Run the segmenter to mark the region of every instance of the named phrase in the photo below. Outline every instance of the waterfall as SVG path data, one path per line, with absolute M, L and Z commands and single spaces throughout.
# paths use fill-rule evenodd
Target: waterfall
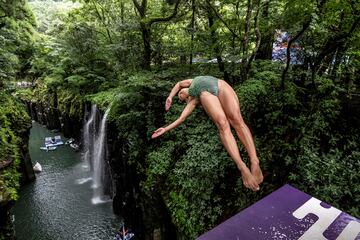
M 98 118 L 98 109 L 96 105 L 92 105 L 90 113 L 85 113 L 85 120 L 87 117 L 87 122 L 84 122 L 83 131 L 83 156 L 84 168 L 91 173 L 91 177 L 83 178 L 77 180 L 77 184 L 83 184 L 91 180 L 92 182 L 93 195 L 91 200 L 93 204 L 96 204 L 109 201 L 110 200 L 108 196 L 104 196 L 104 192 L 103 183 L 105 173 L 106 135 L 106 120 L 111 107 L 111 106 L 107 109 L 99 124 Z
M 93 190 L 94 188 L 93 194 L 92 203 L 95 204 L 110 200 L 108 197 L 104 199 L 103 183 L 103 179 L 105 170 L 105 166 L 106 134 L 106 121 L 111 105 L 106 111 L 100 122 L 100 128 L 96 140 L 93 144 L 93 158 L 92 156 L 93 164 Z
M 84 125 L 83 134 L 83 159 L 85 164 L 84 167 L 88 169 L 92 168 L 93 158 L 94 151 L 93 151 L 95 139 L 96 139 L 96 119 L 97 107 L 96 105 L 92 105 L 90 115 L 87 121 Z

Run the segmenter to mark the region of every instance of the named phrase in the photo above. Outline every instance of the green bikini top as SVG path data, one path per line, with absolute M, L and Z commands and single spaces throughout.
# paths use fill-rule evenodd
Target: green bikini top
M 190 96 L 195 97 L 199 97 L 201 93 L 201 92 L 206 91 L 216 96 L 218 96 L 218 79 L 212 76 L 198 76 L 193 79 L 188 92 Z

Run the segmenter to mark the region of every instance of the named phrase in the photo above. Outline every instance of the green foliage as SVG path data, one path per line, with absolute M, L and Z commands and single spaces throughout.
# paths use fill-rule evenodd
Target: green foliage
M 14 81 L 16 76 L 24 76 L 29 69 L 27 62 L 32 50 L 31 44 L 33 40 L 32 34 L 35 32 L 33 28 L 35 24 L 34 17 L 25 1 L 2 1 L 0 9 L 0 86 L 5 82 Z
M 194 238 L 239 210 L 248 206 L 285 183 L 289 183 L 354 215 L 359 216 L 359 188 L 353 184 L 359 182 L 359 128 L 348 120 L 350 113 L 343 110 L 347 95 L 358 88 L 360 34 L 357 26 L 359 5 L 356 1 L 295 1 L 283 0 L 262 2 L 258 10 L 256 5 L 258 1 L 205 1 L 181 2 L 176 16 L 169 21 L 165 19 L 150 26 L 146 25 L 156 18 L 171 14 L 174 4 L 161 0 L 148 1 L 142 17 L 132 0 L 120 1 L 112 0 L 71 2 L 31 1 L 31 6 L 37 17 L 39 34 L 33 35 L 34 17 L 21 1 L 5 1 L 0 8 L 0 89 L 4 82 L 26 78 L 37 83 L 35 88 L 15 91 L 18 97 L 58 108 L 61 113 L 71 117 L 82 118 L 84 102 L 94 103 L 104 110 L 111 105 L 109 120 L 117 127 L 123 159 L 136 169 L 143 193 L 151 199 L 156 191 L 162 197 L 178 230 L 188 238 Z M 244 188 L 238 171 L 221 144 L 216 128 L 201 109 L 196 110 L 185 123 L 159 139 L 150 140 L 151 133 L 157 128 L 175 120 L 184 107 L 175 100 L 170 112 L 165 114 L 163 105 L 169 91 L 177 81 L 199 75 L 212 75 L 222 78 L 226 71 L 239 97 L 243 116 L 253 133 L 265 178 L 260 193 L 252 193 Z M 302 64 L 290 68 L 284 90 L 279 86 L 284 65 L 265 61 L 250 62 L 251 54 L 257 51 L 257 31 L 271 33 L 278 29 L 288 32 L 293 38 L 309 20 L 310 24 L 296 42 L 304 60 Z M 1 111 L 11 111 L 10 115 L 0 115 L 6 127 L 0 131 L 2 138 L 1 151 L 15 157 L 16 135 L 12 122 L 23 126 L 25 120 L 17 110 L 1 108 Z M 144 61 L 145 44 L 149 44 L 151 71 L 144 71 L 140 67 Z M 15 198 L 16 178 L 15 174 L 3 176 L 10 185 L 9 196 Z M 224 58 L 225 66 L 206 62 L 216 56 Z M 260 44 L 271 48 L 274 36 L 269 35 L 268 41 Z M 190 56 L 202 62 L 189 65 Z M 247 162 L 247 155 L 241 147 L 242 158 Z M 252 14 L 246 19 L 247 12 Z
M 87 95 L 85 99 L 87 101 L 91 102 L 95 104 L 99 107 L 104 110 L 105 109 L 109 106 L 110 106 L 113 101 L 117 99 L 119 94 L 121 95 L 121 90 L 117 88 L 113 89 L 109 89 L 108 91 L 99 92 L 95 94 Z
M 353 141 L 359 136 L 359 132 L 346 124 L 346 116 L 341 115 L 342 105 L 340 97 L 344 90 L 328 78 L 317 78 L 316 82 L 318 86 L 316 93 L 290 84 L 285 92 L 279 91 L 279 81 L 271 77 L 275 73 L 266 73 L 269 77 L 265 81 L 261 79 L 262 74 L 255 73 L 250 80 L 239 88 L 239 95 L 244 106 L 245 112 L 251 112 L 250 122 L 252 122 L 255 129 L 259 151 L 265 154 L 266 159 L 263 164 L 269 165 L 270 175 L 273 182 L 291 183 L 303 190 L 340 208 L 356 216 L 360 212 L 356 207 L 360 190 L 347 183 L 359 180 L 357 174 L 359 166 L 359 161 L 355 159 L 358 154 L 359 145 Z M 256 96 L 255 106 L 248 103 L 248 93 Z M 257 106 L 266 104 L 266 108 Z M 257 89 L 258 95 L 252 90 Z M 345 196 L 353 196 L 349 199 Z
M 160 74 L 156 74 L 148 72 L 141 72 L 127 76 L 127 78 L 122 79 L 122 85 L 113 90 L 109 90 L 107 94 L 100 93 L 100 97 L 102 95 L 110 97 L 113 97 L 113 111 L 109 114 L 109 119 L 115 121 L 121 133 L 126 134 L 134 127 L 131 125 L 146 126 L 143 121 L 147 122 L 149 119 L 156 118 L 153 114 L 157 115 L 161 107 L 156 103 L 165 97 L 165 90 L 170 87 L 169 79 L 174 78 L 172 74 L 174 70 L 172 71 L 165 71 Z M 147 129 L 147 135 L 153 129 Z
M 36 37 L 36 41 L 34 44 L 34 50 L 31 60 L 30 58 L 31 64 L 31 68 L 29 71 L 29 75 L 35 79 L 50 74 L 54 71 L 54 73 L 58 73 L 57 69 L 54 67 L 57 62 L 63 60 L 59 58 L 61 54 L 58 49 L 59 45 L 53 42 L 53 38 L 49 36 L 38 34 Z
M 359 173 L 360 167 L 358 145 L 352 140 L 345 145 L 346 147 L 353 146 L 348 150 L 352 150 L 349 154 L 337 148 L 333 148 L 327 153 L 319 153 L 319 147 L 311 145 L 303 147 L 303 154 L 298 156 L 297 160 L 299 164 L 296 168 L 296 171 L 291 173 L 289 177 L 294 184 L 296 186 L 307 192 L 311 192 L 316 197 L 337 207 L 350 213 L 355 216 L 359 216 L 359 209 L 355 206 L 359 206 L 360 188 L 356 185 L 351 184 L 360 181 L 358 171 Z
M 29 101 L 29 102 L 33 100 L 34 96 L 33 97 L 33 92 L 30 88 L 26 88 L 24 89 L 17 89 L 15 93 L 14 92 L 14 96 L 15 96 L 20 99 L 27 101 Z
M 83 106 L 84 101 L 84 97 L 79 94 L 79 92 L 75 92 L 70 90 L 62 89 L 57 92 L 57 96 L 58 102 L 57 102 L 60 113 L 65 114 L 72 118 L 74 118 L 81 119 L 82 117 L 83 110 L 84 104 Z
M 44 78 L 44 82 L 49 89 L 53 89 L 55 90 L 60 86 L 62 85 L 62 80 L 61 76 L 57 75 L 49 75 Z M 81 85 L 80 83 L 77 84 Z
M 19 179 L 20 175 L 18 172 L 18 167 L 20 163 L 20 152 L 19 148 L 20 142 L 19 138 L 29 127 L 30 119 L 23 106 L 11 97 L 6 94 L 2 91 L 0 91 L 0 163 L 4 163 L 8 161 L 12 161 L 10 167 L 0 171 L 0 181 L 1 185 L 0 194 L 0 202 L 4 201 L 5 202 L 16 200 L 18 196 L 17 194 L 17 190 L 19 186 Z
M 30 69 L 29 60 L 32 54 L 33 50 L 32 46 L 34 29 L 33 28 L 35 24 L 34 17 L 29 9 L 26 1 L 13 1 L 3 0 L 0 5 L 0 165 L 3 169 L 0 169 L 0 202 L 2 218 L 8 214 L 2 206 L 7 206 L 18 198 L 19 179 L 20 179 L 19 167 L 21 159 L 20 151 L 22 142 L 21 138 L 29 128 L 30 119 L 23 106 L 5 91 L 3 88 L 9 88 L 15 84 L 11 84 L 18 78 L 25 78 Z M 11 227 L 6 224 L 0 227 L 0 239 L 9 239 L 13 234 Z M 24 91 L 18 94 L 28 97 L 30 93 Z
M 78 2 L 66 1 L 51 1 L 53 0 L 47 1 L 36 0 L 29 3 L 29 4 L 36 17 L 37 26 L 37 30 L 41 33 L 50 34 L 57 31 L 59 27 L 60 27 L 64 24 L 63 19 L 66 18 L 66 14 L 75 8 L 81 7 Z

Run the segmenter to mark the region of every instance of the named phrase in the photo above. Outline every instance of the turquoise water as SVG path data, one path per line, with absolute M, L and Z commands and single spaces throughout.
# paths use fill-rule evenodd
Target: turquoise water
M 30 136 L 29 149 L 33 165 L 38 162 L 42 165 L 43 171 L 36 175 L 36 180 L 20 189 L 19 198 L 14 207 L 15 223 L 16 236 L 18 240 L 67 239 L 112 239 L 117 228 L 121 220 L 112 213 L 112 203 L 108 202 L 94 205 L 90 202 L 93 195 L 91 176 L 88 165 L 82 162 L 80 154 L 75 152 L 68 146 L 64 145 L 53 151 L 46 152 L 39 149 L 44 143 L 44 137 L 49 136 L 60 135 L 52 133 L 37 123 L 33 123 Z

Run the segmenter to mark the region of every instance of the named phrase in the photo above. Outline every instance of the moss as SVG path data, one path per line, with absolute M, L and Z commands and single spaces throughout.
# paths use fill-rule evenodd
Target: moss
M 105 91 L 99 92 L 95 94 L 87 95 L 85 98 L 86 100 L 95 104 L 101 109 L 105 109 L 112 103 L 117 99 L 119 98 L 119 94 L 121 94 L 121 89 L 119 88 L 115 88 Z
M 18 101 L 12 96 L 0 91 L 0 222 L 1 220 L 0 229 L 0 239 L 13 239 L 14 234 L 9 213 L 12 203 L 18 199 L 18 191 L 20 184 L 20 178 L 19 167 L 21 159 L 21 137 L 27 132 L 30 127 L 31 121 L 25 109 L 25 106 Z M 23 96 L 28 96 L 29 91 L 23 91 Z
M 14 96 L 16 96 L 18 98 L 28 101 L 32 101 L 34 98 L 34 93 L 32 89 L 28 88 L 24 89 L 17 89 L 14 94 Z
M 57 101 L 58 106 L 57 106 L 60 113 L 68 115 L 71 117 L 78 118 L 82 118 L 83 107 L 84 97 L 78 93 L 70 90 L 64 90 L 62 89 L 57 92 L 57 97 L 58 103 Z

